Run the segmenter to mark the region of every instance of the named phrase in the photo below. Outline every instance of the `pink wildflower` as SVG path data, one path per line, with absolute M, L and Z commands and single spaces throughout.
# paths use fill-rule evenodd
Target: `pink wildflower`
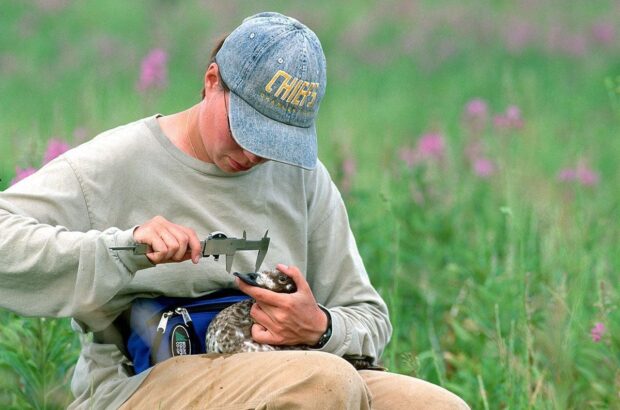
M 581 161 L 578 165 L 576 169 L 576 178 L 582 185 L 587 186 L 593 186 L 598 184 L 599 180 L 599 174 L 588 166 L 585 162 Z
M 506 118 L 513 123 L 517 123 L 515 122 L 521 121 L 521 113 L 520 109 L 516 106 L 512 105 L 507 108 L 506 113 Z
M 559 172 L 557 177 L 559 181 L 564 182 L 577 182 L 584 186 L 594 186 L 598 184 L 600 179 L 599 174 L 588 165 L 585 160 L 580 160 L 578 164 L 575 168 L 564 168 Z
M 43 164 L 45 164 L 67 151 L 71 148 L 68 143 L 60 139 L 53 138 L 48 141 L 46 150 L 44 154 Z
M 512 105 L 507 108 L 505 113 L 495 116 L 494 121 L 494 125 L 499 129 L 519 129 L 523 127 L 523 120 L 521 116 L 521 111 L 516 105 Z
M 493 162 L 487 158 L 479 157 L 474 160 L 472 166 L 474 173 L 478 176 L 482 178 L 487 178 L 494 174 L 496 170 L 496 168 Z
M 476 98 L 469 101 L 466 105 L 464 113 L 464 120 L 465 124 L 474 134 L 478 134 L 483 131 L 486 126 L 488 118 L 488 108 L 487 104 L 483 99 Z
M 421 159 L 439 159 L 443 157 L 445 148 L 444 138 L 440 134 L 434 133 L 429 133 L 422 136 L 418 141 L 416 148 L 417 153 Z
M 351 157 L 347 157 L 343 162 L 342 168 L 345 176 L 351 176 L 355 175 L 356 171 L 356 163 L 355 159 Z
M 594 40 L 600 44 L 605 45 L 610 45 L 614 43 L 616 35 L 616 31 L 614 25 L 608 22 L 598 22 L 591 27 L 591 34 Z
M 357 171 L 356 160 L 351 156 L 347 156 L 344 160 L 342 164 L 342 168 L 343 176 L 341 183 L 341 188 L 344 193 L 348 193 L 351 189 L 353 182 L 354 177 Z
M 550 27 L 547 40 L 548 46 L 551 50 L 558 53 L 576 57 L 582 57 L 587 51 L 588 46 L 586 37 L 580 33 L 572 33 L 568 31 L 568 29 L 558 24 L 555 24 Z
M 445 145 L 444 139 L 439 133 L 426 133 L 418 141 L 415 148 L 404 147 L 399 150 L 399 156 L 401 160 L 403 160 L 408 168 L 412 168 L 422 161 L 427 161 L 440 160 L 444 157 Z
M 137 85 L 138 90 L 143 92 L 155 88 L 162 88 L 166 86 L 167 82 L 167 62 L 168 56 L 165 50 L 158 48 L 156 48 L 151 50 L 147 56 L 142 60 L 141 65 L 140 79 Z
M 16 167 L 15 171 L 16 175 L 11 181 L 9 185 L 13 185 L 18 182 L 27 177 L 35 173 L 36 169 L 32 167 L 30 167 L 23 169 Z
M 591 330 L 590 333 L 593 342 L 600 342 L 603 336 L 606 332 L 606 328 L 604 324 L 600 322 L 597 322 Z
M 562 182 L 571 182 L 576 180 L 577 176 L 576 170 L 572 168 L 563 168 L 558 174 L 558 180 Z
M 471 119 L 482 120 L 486 120 L 488 109 L 487 103 L 481 99 L 477 98 L 469 101 L 466 106 L 465 113 L 467 118 Z
M 510 127 L 509 122 L 503 115 L 496 115 L 494 118 L 494 126 L 498 129 L 506 129 Z
M 522 50 L 533 40 L 535 34 L 535 27 L 525 20 L 516 20 L 509 24 L 506 30 L 505 37 L 506 45 L 509 50 L 514 52 L 518 52 Z

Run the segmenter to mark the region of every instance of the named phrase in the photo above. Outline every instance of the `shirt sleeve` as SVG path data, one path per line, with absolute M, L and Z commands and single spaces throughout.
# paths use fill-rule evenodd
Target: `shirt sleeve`
M 118 252 L 110 250 L 111 246 L 129 245 L 133 240 L 133 228 L 125 230 L 111 228 L 101 231 L 91 230 L 88 208 L 79 180 L 69 162 L 60 157 L 31 176 L 21 181 L 0 194 L 0 306 L 22 315 L 66 317 L 87 313 L 93 317 L 93 323 L 97 323 L 97 311 L 131 280 L 137 270 L 153 266 L 145 255 L 135 256 L 128 252 Z M 102 327 L 105 321 L 101 318 Z
M 386 304 L 371 284 L 349 225 L 347 212 L 340 194 L 325 170 L 318 169 L 323 173 L 323 180 L 317 181 L 316 191 L 313 199 L 309 205 L 309 219 L 308 270 L 307 275 L 309 283 L 318 302 L 329 310 L 332 320 L 332 336 L 321 350 L 331 352 L 339 355 L 368 356 L 378 360 L 391 336 L 392 329 Z

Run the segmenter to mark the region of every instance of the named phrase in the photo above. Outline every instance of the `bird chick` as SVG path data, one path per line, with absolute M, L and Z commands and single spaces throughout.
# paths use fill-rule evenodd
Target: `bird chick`
M 310 348 L 304 345 L 286 346 L 276 346 L 258 343 L 253 340 L 251 334 L 251 328 L 254 323 L 250 315 L 251 306 L 255 303 L 255 299 L 249 299 L 231 305 L 220 312 L 209 325 L 206 336 L 206 353 L 232 353 L 283 350 L 306 350 Z M 297 288 L 292 278 L 277 270 L 257 272 L 243 274 L 235 272 L 234 274 L 247 284 L 280 293 L 295 293 Z M 346 355 L 342 358 L 348 361 L 357 369 L 364 369 L 385 370 L 384 368 L 375 364 L 373 358 L 364 356 L 350 356 Z
M 263 351 L 300 349 L 306 347 L 288 346 L 275 346 L 254 342 L 251 336 L 251 328 L 253 323 L 250 313 L 251 307 L 255 303 L 255 299 L 249 299 L 234 304 L 221 311 L 209 325 L 206 336 L 206 347 L 207 353 L 233 353 Z M 241 274 L 237 272 L 233 274 L 248 284 L 280 293 L 294 293 L 297 289 L 293 280 L 288 276 L 277 270 L 266 271 Z

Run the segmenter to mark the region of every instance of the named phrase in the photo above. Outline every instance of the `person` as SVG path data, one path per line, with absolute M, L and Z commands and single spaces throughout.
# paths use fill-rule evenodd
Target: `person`
M 440 387 L 415 378 L 383 371 L 355 369 L 340 357 L 348 354 L 379 359 L 392 331 L 386 304 L 371 285 L 348 222 L 345 206 L 324 165 L 318 160 L 315 120 L 326 86 L 326 62 L 318 37 L 298 20 L 275 13 L 261 13 L 245 19 L 216 49 L 204 77 L 203 99 L 191 108 L 172 115 L 156 115 L 110 130 L 69 151 L 0 194 L 1 306 L 24 315 L 72 317 L 72 327 L 83 336 L 81 353 L 70 385 L 76 399 L 69 408 L 240 408 L 407 408 L 468 408 L 460 398 Z M 118 320 L 136 298 L 170 297 L 200 297 L 222 289 L 237 287 L 254 298 L 252 336 L 256 342 L 278 345 L 306 344 L 310 350 L 178 356 L 164 361 L 137 375 L 114 339 Z M 249 237 L 260 237 L 267 229 L 272 242 L 263 266 L 275 267 L 296 281 L 297 292 L 285 295 L 254 288 L 234 279 L 219 260 L 200 258 L 200 239 L 217 230 L 236 237 L 246 230 Z M 253 254 L 244 251 L 234 256 L 235 270 L 253 271 Z M 145 243 L 150 250 L 143 256 L 110 248 Z

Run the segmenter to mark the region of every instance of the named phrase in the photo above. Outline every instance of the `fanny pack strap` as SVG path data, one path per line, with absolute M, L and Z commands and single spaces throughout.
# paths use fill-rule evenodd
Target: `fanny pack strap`
M 125 357 L 130 358 L 126 346 L 126 342 L 129 332 L 129 309 L 121 313 L 109 326 L 101 331 L 93 332 L 93 342 L 100 344 L 115 344 Z
M 161 331 L 158 330 L 153 341 L 153 342 L 150 354 L 150 365 L 152 366 L 157 361 L 156 356 L 156 354 L 159 350 L 160 345 L 164 334 L 164 331 L 159 332 Z

